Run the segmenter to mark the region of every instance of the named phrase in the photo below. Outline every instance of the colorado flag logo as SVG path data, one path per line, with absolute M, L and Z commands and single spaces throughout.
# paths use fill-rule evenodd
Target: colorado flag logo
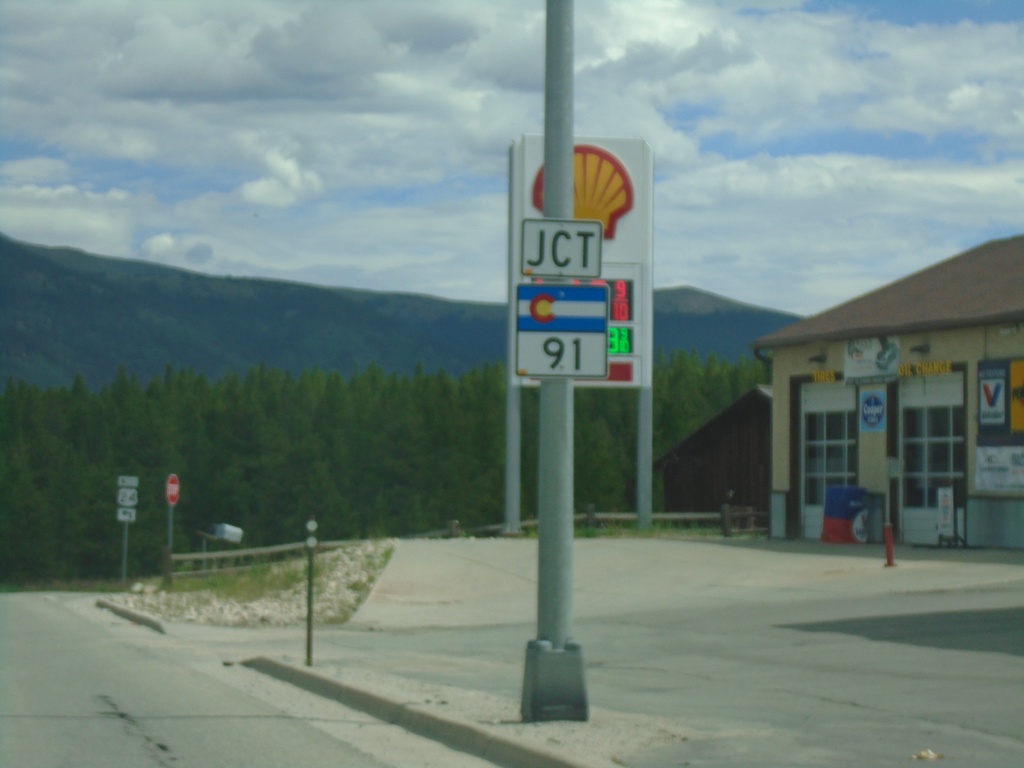
M 518 285 L 517 292 L 517 331 L 526 331 L 585 333 L 605 333 L 607 328 L 607 289 L 603 286 L 564 286 L 539 284 Z

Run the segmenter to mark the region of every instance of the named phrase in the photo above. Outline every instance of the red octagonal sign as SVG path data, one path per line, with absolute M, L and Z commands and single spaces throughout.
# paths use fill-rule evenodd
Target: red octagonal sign
M 169 505 L 173 506 L 176 505 L 179 499 L 179 494 L 180 488 L 178 478 L 176 474 L 170 474 L 167 479 L 166 484 L 166 499 Z

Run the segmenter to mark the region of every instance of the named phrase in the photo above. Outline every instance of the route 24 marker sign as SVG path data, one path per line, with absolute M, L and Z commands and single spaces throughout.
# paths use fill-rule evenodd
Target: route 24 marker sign
M 518 376 L 535 377 L 605 378 L 608 370 L 608 285 L 572 285 L 539 283 L 517 285 L 516 369 Z

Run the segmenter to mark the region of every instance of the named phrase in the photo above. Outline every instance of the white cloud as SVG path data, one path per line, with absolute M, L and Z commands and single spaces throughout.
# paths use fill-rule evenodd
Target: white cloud
M 0 165 L 0 174 L 6 182 L 17 186 L 38 184 L 49 185 L 66 181 L 71 178 L 72 170 L 68 163 L 60 159 L 48 157 L 33 157 L 25 159 L 7 162 Z
M 197 269 L 210 266 L 215 260 L 213 246 L 197 235 L 175 235 L 168 232 L 164 232 L 149 237 L 141 244 L 140 253 L 148 260 L 170 266 Z
M 507 148 L 514 138 L 543 130 L 543 0 L 348 0 L 344 3 L 256 0 L 216 2 L 139 0 L 0 0 L 2 12 L 0 230 L 21 239 L 146 258 L 216 273 L 266 275 L 502 301 L 505 270 Z M 1024 23 L 941 23 L 948 0 L 919 4 L 922 24 L 899 24 L 858 14 L 852 2 L 841 12 L 811 12 L 802 0 L 591 0 L 576 3 L 575 125 L 581 135 L 642 137 L 655 152 L 655 285 L 689 284 L 749 302 L 810 313 L 991 237 L 1023 230 Z
M 67 184 L 54 187 L 32 185 L 0 187 L 0 231 L 24 241 L 47 245 L 70 245 L 99 254 L 124 257 L 133 254 L 132 242 L 135 223 L 144 202 L 133 198 L 123 190 L 111 189 L 105 192 L 96 192 Z
M 278 207 L 289 207 L 301 201 L 317 195 L 323 190 L 323 184 L 316 172 L 301 168 L 296 160 L 277 150 L 271 150 L 266 153 L 264 161 L 268 175 L 243 185 L 239 191 L 242 198 L 251 204 Z

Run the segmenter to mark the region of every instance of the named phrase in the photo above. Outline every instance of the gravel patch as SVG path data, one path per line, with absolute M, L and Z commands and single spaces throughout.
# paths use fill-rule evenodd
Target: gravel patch
M 133 592 L 108 597 L 112 603 L 168 621 L 232 627 L 287 626 L 302 624 L 306 619 L 307 585 L 304 577 L 288 588 L 248 600 L 226 597 L 213 590 L 181 591 L 168 591 L 136 585 Z M 338 623 L 346 621 L 368 595 L 395 545 L 394 539 L 364 541 L 316 555 L 318 573 L 314 586 L 314 613 L 319 622 Z M 272 568 L 305 574 L 307 561 L 303 558 L 275 564 Z

